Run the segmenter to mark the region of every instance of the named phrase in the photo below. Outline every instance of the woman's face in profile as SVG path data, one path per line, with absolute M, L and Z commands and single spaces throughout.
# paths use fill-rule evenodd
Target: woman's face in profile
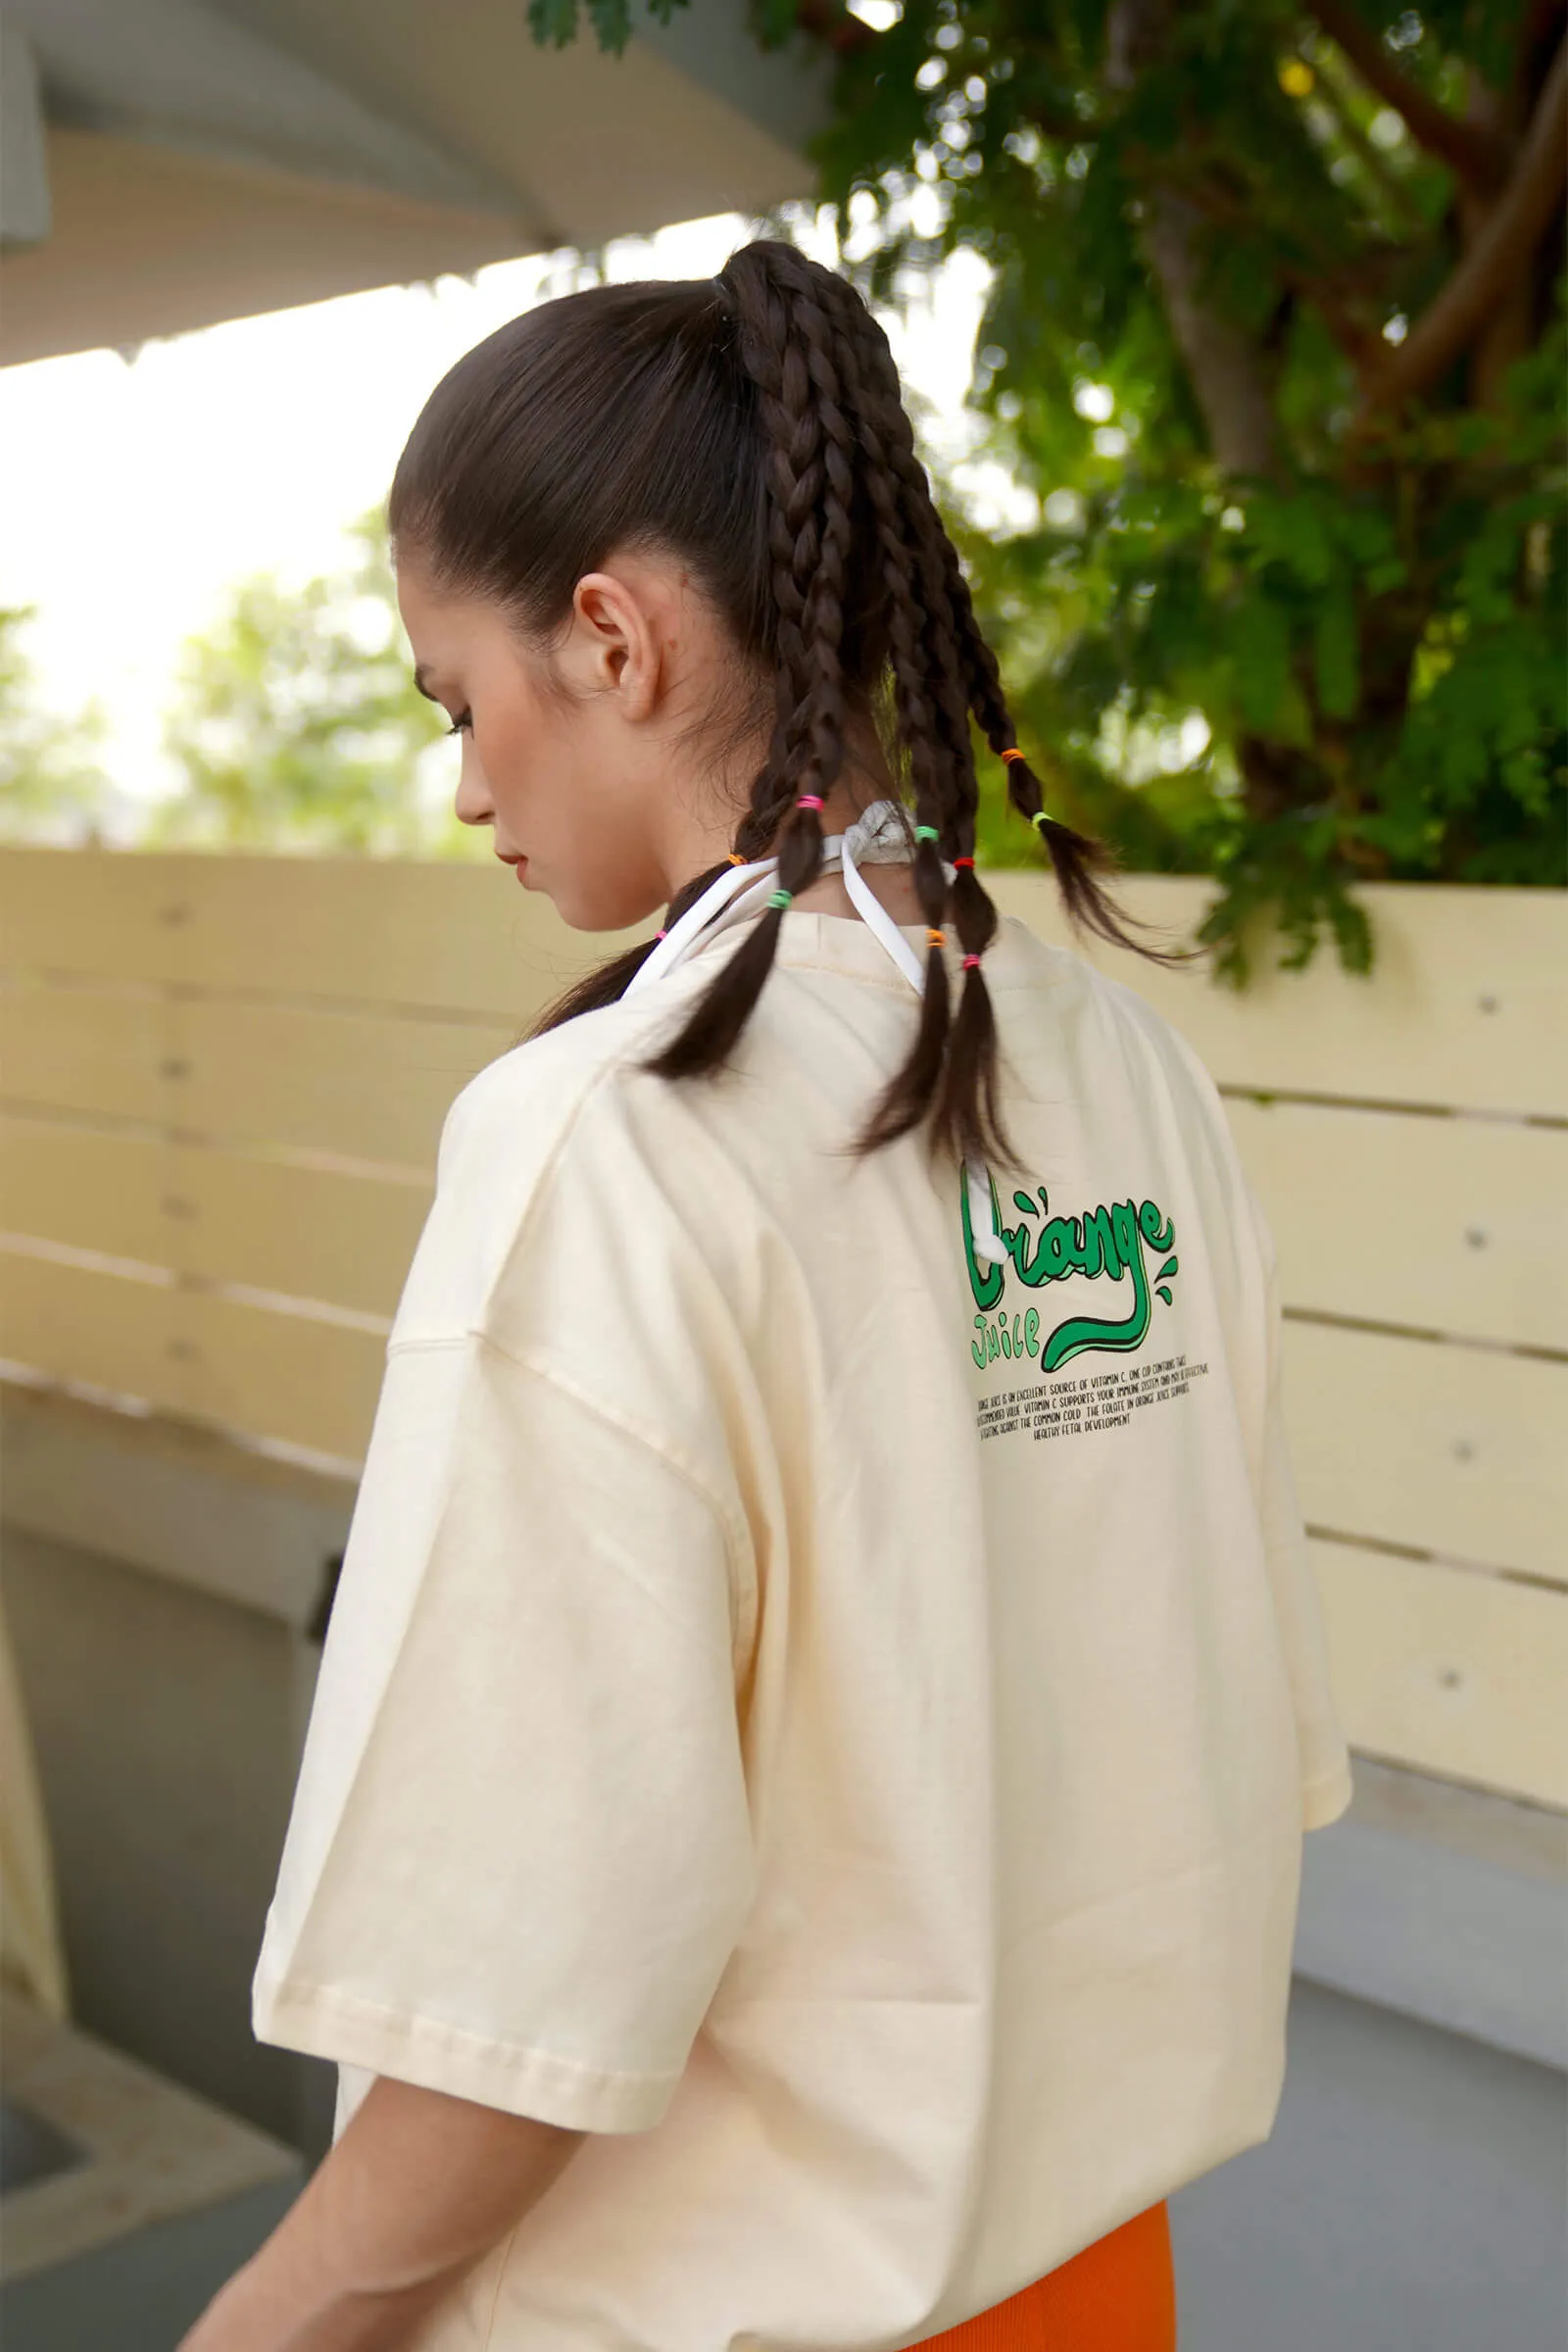
M 612 568 L 587 574 L 577 584 L 570 619 L 546 658 L 525 642 L 513 617 L 492 601 L 437 588 L 415 550 L 398 552 L 398 599 L 420 689 L 446 710 L 463 742 L 456 812 L 463 823 L 493 826 L 496 856 L 514 865 L 522 886 L 548 894 L 564 921 L 577 930 L 612 931 L 635 925 L 665 905 L 687 876 L 723 856 L 735 812 L 702 786 L 681 735 L 698 721 L 722 655 L 716 624 L 682 565 L 647 557 L 612 557 Z

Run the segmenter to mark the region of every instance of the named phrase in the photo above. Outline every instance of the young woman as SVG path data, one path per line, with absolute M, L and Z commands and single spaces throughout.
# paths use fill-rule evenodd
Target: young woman
M 339 2062 L 335 2143 L 295 2209 L 186 2339 L 193 2352 L 1171 2352 L 1176 2325 L 1164 2199 L 1270 2131 L 1278 2102 L 1302 1831 L 1339 1815 L 1350 1788 L 1281 1429 L 1273 1255 L 1211 1083 L 1139 998 L 997 913 L 975 869 L 972 714 L 1081 919 L 1118 937 L 1089 844 L 1048 815 L 915 454 L 886 338 L 845 281 L 766 239 L 706 282 L 601 287 L 538 308 L 481 343 L 435 389 L 399 464 L 391 510 L 401 599 L 420 681 L 464 738 L 459 811 L 576 928 L 611 931 L 665 908 L 659 937 L 591 976 L 458 1096 L 442 1134 L 435 1200 L 402 1298 L 254 1988 L 258 2037 Z

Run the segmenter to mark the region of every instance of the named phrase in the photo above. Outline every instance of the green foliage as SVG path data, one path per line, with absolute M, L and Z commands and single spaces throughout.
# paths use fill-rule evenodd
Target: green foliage
M 1308 961 L 1325 930 L 1350 969 L 1367 969 L 1373 945 L 1352 885 L 1375 878 L 1568 883 L 1568 535 L 1563 522 L 1565 337 L 1559 224 L 1518 266 L 1513 310 L 1411 391 L 1384 396 L 1385 366 L 1463 267 L 1475 198 L 1411 126 L 1425 101 L 1455 119 L 1536 99 L 1560 29 L 1556 12 L 1516 0 L 1355 1 L 1410 100 L 1403 116 L 1292 0 L 905 0 L 899 23 L 874 35 L 820 0 L 755 0 L 753 25 L 765 47 L 801 31 L 832 40 L 837 57 L 832 119 L 811 152 L 852 272 L 871 299 L 898 304 L 938 259 L 970 246 L 993 267 L 970 390 L 981 445 L 1037 503 L 1038 522 L 1005 534 L 980 528 L 956 482 L 938 484 L 1026 747 L 1066 816 L 1103 831 L 1129 866 L 1216 874 L 1223 887 L 1207 928 L 1223 975 L 1243 982 L 1261 935 L 1277 926 L 1289 965 Z M 1006 811 L 997 765 L 987 758 L 982 854 L 1032 861 L 1037 845 Z
M 264 575 L 239 586 L 218 626 L 185 648 L 166 743 L 183 772 L 183 788 L 153 810 L 143 834 L 147 846 L 330 848 L 428 856 L 471 854 L 471 837 L 448 806 L 434 808 L 419 793 L 420 757 L 445 729 L 441 713 L 415 689 L 401 630 L 382 516 L 372 513 L 355 525 L 356 561 L 291 594 Z
M 561 48 L 576 37 L 579 22 L 579 0 L 528 0 L 525 19 L 533 38 L 541 44 Z M 588 20 L 602 49 L 617 57 L 624 51 L 632 30 L 629 0 L 583 0 Z M 658 24 L 667 24 L 676 6 L 684 6 L 687 0 L 648 0 L 649 13 Z
M 34 668 L 22 642 L 36 608 L 0 609 L 0 840 L 77 845 L 99 839 L 115 799 L 95 757 L 105 732 L 102 714 L 93 705 L 74 720 L 58 717 L 41 705 Z
M 1214 873 L 1224 889 L 1205 928 L 1223 977 L 1243 982 L 1267 916 L 1280 927 L 1288 969 L 1306 963 L 1325 926 L 1349 969 L 1369 969 L 1372 941 L 1349 887 L 1364 878 L 1562 885 L 1568 878 L 1568 743 L 1563 648 L 1568 639 L 1568 564 L 1556 410 L 1566 354 L 1560 309 L 1554 329 L 1514 372 L 1501 415 L 1432 417 L 1385 435 L 1378 465 L 1361 477 L 1298 471 L 1246 488 L 1127 463 L 1114 486 L 1085 485 L 1081 526 L 993 541 L 967 530 L 961 544 L 982 618 L 1003 659 L 1025 747 L 1049 746 L 1065 813 L 1109 837 L 1129 866 Z M 1190 712 L 1201 712 L 1208 740 L 1194 764 L 1128 781 L 1128 725 L 1155 741 Z M 1033 846 L 992 823 L 987 853 L 1031 859 Z

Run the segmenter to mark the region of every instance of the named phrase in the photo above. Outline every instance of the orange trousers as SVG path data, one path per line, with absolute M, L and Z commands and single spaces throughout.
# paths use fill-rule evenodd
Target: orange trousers
M 1008 2299 L 922 2342 L 919 2352 L 1176 2352 L 1176 2302 L 1167 2209 L 1163 2201 L 1114 2230 Z

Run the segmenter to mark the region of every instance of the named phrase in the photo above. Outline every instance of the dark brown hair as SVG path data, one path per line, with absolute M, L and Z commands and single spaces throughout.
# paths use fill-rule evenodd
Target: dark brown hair
M 828 795 L 842 771 L 845 727 L 890 703 L 914 820 L 940 837 L 914 843 L 913 877 L 928 926 L 952 923 L 964 953 L 979 956 L 996 935 L 997 911 L 971 865 L 947 884 L 942 861 L 973 857 L 978 791 L 969 726 L 971 710 L 995 755 L 1016 748 L 997 663 L 978 627 L 963 573 L 917 457 L 888 339 L 856 289 L 785 242 L 763 238 L 738 248 L 715 280 L 601 285 L 539 306 L 493 333 L 449 370 L 422 410 L 397 466 L 389 508 L 394 541 L 416 551 L 440 589 L 493 598 L 540 644 L 568 618 L 577 580 L 620 545 L 667 551 L 689 566 L 734 642 L 749 740 L 772 717 L 772 736 L 732 843 L 749 859 L 777 852 L 780 888 L 804 893 L 821 870 L 822 826 L 800 795 Z M 932 1146 L 1011 1161 L 999 1111 L 996 1024 L 981 966 L 966 970 L 954 1007 L 941 949 L 931 947 L 916 1037 L 855 1147 L 867 1152 L 928 1121 Z M 645 1065 L 671 1080 L 716 1070 L 739 1039 L 773 962 L 782 911 L 758 916 L 674 1035 Z M 1108 941 L 1147 952 L 1095 876 L 1106 859 L 1101 846 L 1050 817 L 1040 824 L 1070 917 Z M 644 943 L 590 973 L 546 1011 L 531 1035 L 618 999 L 653 944 Z M 1043 808 L 1040 785 L 1025 759 L 1005 762 L 1009 801 L 1029 820 Z M 667 928 L 725 867 L 691 876 L 666 911 Z

